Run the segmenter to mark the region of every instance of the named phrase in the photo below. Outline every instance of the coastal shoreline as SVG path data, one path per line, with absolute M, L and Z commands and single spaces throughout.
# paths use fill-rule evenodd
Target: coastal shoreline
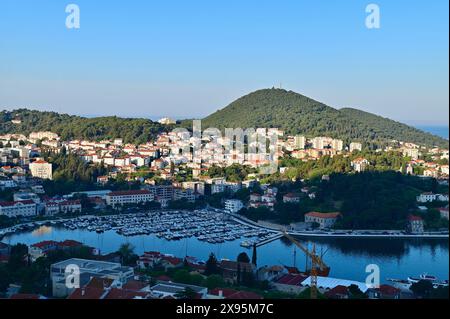
M 406 234 L 401 230 L 344 230 L 322 231 L 300 231 L 287 228 L 283 225 L 271 224 L 275 227 L 270 227 L 266 225 L 262 225 L 256 222 L 250 220 L 242 216 L 217 209 L 209 209 L 213 212 L 218 213 L 223 213 L 236 222 L 256 229 L 265 230 L 275 233 L 279 233 L 285 231 L 290 235 L 308 238 L 378 238 L 421 239 L 425 238 L 430 239 L 449 239 L 449 232 L 427 232 L 420 234 Z M 36 227 L 46 225 L 54 221 L 63 222 L 73 220 L 78 217 L 71 217 L 72 218 L 60 219 L 53 219 L 41 221 L 29 222 L 15 225 L 8 228 L 0 229 L 0 240 L 9 235 L 16 233 L 16 231 L 10 231 L 13 229 L 32 224 Z M 91 218 L 98 217 L 95 215 L 84 215 L 79 217 Z M 143 212 L 137 212 L 130 214 L 126 214 L 131 216 L 140 214 Z M 118 215 L 116 214 L 112 214 L 110 215 L 102 215 L 105 217 Z M 160 210 L 160 212 L 166 212 L 171 210 Z M 183 210 L 175 210 L 179 212 Z

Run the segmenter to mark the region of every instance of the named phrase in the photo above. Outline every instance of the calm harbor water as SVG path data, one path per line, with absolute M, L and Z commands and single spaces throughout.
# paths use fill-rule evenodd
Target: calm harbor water
M 377 264 L 380 268 L 382 281 L 385 282 L 387 278 L 405 278 L 412 275 L 418 275 L 424 272 L 437 276 L 441 279 L 449 279 L 449 243 L 446 239 L 352 238 L 298 238 L 302 243 L 311 247 L 314 242 L 318 251 L 326 252 L 323 259 L 331 268 L 330 276 L 340 278 L 364 281 L 366 277 L 365 269 L 368 264 Z M 122 243 L 128 242 L 134 245 L 136 253 L 141 254 L 145 251 L 154 250 L 181 257 L 187 255 L 196 257 L 201 260 L 206 260 L 211 252 L 215 253 L 218 258 L 226 258 L 235 260 L 239 253 L 245 251 L 251 257 L 252 249 L 247 249 L 240 246 L 240 240 L 218 244 L 211 244 L 192 238 L 175 241 L 168 241 L 152 235 L 144 235 L 132 237 L 124 237 L 112 231 L 99 234 L 85 230 L 70 230 L 58 227 L 48 227 L 44 226 L 32 232 L 17 233 L 3 238 L 3 242 L 11 244 L 22 243 L 30 245 L 43 240 L 57 240 L 74 239 L 101 250 L 102 254 L 116 251 Z M 258 260 L 258 266 L 280 264 L 292 266 L 294 262 L 294 245 L 284 238 L 258 248 L 257 252 Z M 306 261 L 302 252 L 297 249 L 295 263 L 298 268 L 304 269 Z

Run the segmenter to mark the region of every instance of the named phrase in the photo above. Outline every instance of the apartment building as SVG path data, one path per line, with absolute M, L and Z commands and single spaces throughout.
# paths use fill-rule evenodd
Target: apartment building
M 32 176 L 38 178 L 43 179 L 47 179 L 51 180 L 52 178 L 52 164 L 45 161 L 41 159 L 39 159 L 34 162 L 29 164 L 30 171 Z
M 136 204 L 148 202 L 154 200 L 154 193 L 148 190 L 132 190 L 128 191 L 121 191 L 113 192 L 109 193 L 106 197 L 106 203 L 113 207 L 120 206 L 126 204 Z
M 126 267 L 118 263 L 73 258 L 53 264 L 50 266 L 50 278 L 52 282 L 53 296 L 61 298 L 66 297 L 72 293 L 77 287 L 66 286 L 66 280 L 72 272 L 71 270 L 76 269 L 79 271 L 80 287 L 81 287 L 88 283 L 93 277 L 100 278 L 110 279 L 118 283 L 120 286 L 125 284 L 134 277 L 134 271 L 132 267 Z
M 2 202 L 0 202 L 0 216 L 15 217 L 21 216 L 25 217 L 34 216 L 36 215 L 36 203 L 31 200 L 27 200 L 25 201 Z
M 339 218 L 340 218 L 341 214 L 337 212 L 333 213 L 310 212 L 310 213 L 305 214 L 305 222 L 310 223 L 318 223 L 320 228 L 328 228 L 332 227 Z
M 225 210 L 226 210 L 232 213 L 236 213 L 240 211 L 244 206 L 241 200 L 229 199 L 225 201 Z

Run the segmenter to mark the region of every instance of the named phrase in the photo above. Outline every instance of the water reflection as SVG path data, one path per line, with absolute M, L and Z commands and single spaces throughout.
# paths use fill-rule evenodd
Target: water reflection
M 436 255 L 437 251 L 444 250 L 448 250 L 449 246 L 449 240 L 425 238 L 314 238 L 296 237 L 302 244 L 312 246 L 313 242 L 319 251 L 321 247 L 332 250 L 335 250 L 345 255 L 350 255 L 369 256 L 377 258 L 400 258 L 405 255 L 409 254 L 412 248 L 422 250 L 429 250 L 432 256 Z M 284 238 L 280 241 L 287 247 L 291 247 L 293 245 L 288 239 Z
M 41 237 L 52 233 L 53 229 L 52 227 L 46 226 L 42 226 L 37 229 L 34 230 L 31 234 L 36 237 Z
M 366 276 L 365 269 L 368 264 L 378 264 L 382 272 L 382 278 L 404 278 L 410 275 L 416 275 L 426 272 L 433 274 L 443 279 L 448 279 L 448 240 L 442 239 L 356 238 L 314 238 L 296 237 L 302 244 L 311 249 L 314 243 L 317 253 L 326 252 L 324 260 L 332 269 L 331 276 L 336 277 L 364 281 Z M 42 227 L 32 232 L 17 233 L 4 238 L 3 241 L 10 244 L 23 243 L 30 245 L 43 240 L 50 240 L 61 241 L 67 239 L 73 239 L 84 243 L 97 249 L 104 254 L 116 251 L 124 242 L 131 243 L 135 248 L 136 253 L 141 254 L 145 251 L 155 250 L 181 257 L 187 255 L 196 257 L 200 260 L 206 260 L 212 251 L 220 259 L 224 258 L 235 260 L 240 252 L 245 252 L 251 257 L 253 249 L 247 249 L 240 246 L 241 240 L 230 241 L 220 244 L 212 244 L 192 238 L 175 241 L 168 241 L 153 235 L 146 235 L 130 237 L 124 237 L 112 231 L 99 234 L 85 230 L 70 230 L 54 226 L 55 227 Z M 295 264 L 301 269 L 305 268 L 308 261 L 305 256 L 299 249 L 295 249 L 295 245 L 285 237 L 258 248 L 258 266 L 279 264 L 291 266 Z

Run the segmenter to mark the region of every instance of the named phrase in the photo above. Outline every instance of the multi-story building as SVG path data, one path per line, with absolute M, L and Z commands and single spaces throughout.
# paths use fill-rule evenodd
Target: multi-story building
M 34 216 L 36 215 L 36 203 L 31 200 L 27 200 L 25 201 L 2 202 L 0 202 L 0 215 L 6 216 L 9 217 L 16 217 L 21 216 L 25 217 Z
M 195 193 L 193 190 L 189 189 L 185 189 L 175 188 L 174 190 L 174 194 L 173 199 L 176 200 L 186 200 L 189 202 L 195 202 L 196 196 L 195 198 Z
M 439 211 L 442 219 L 443 218 L 449 220 L 449 208 L 447 207 L 443 207 L 445 208 L 439 208 Z
M 350 142 L 349 150 L 350 152 L 357 151 L 361 151 L 362 149 L 362 144 L 358 142 L 352 142 L 351 144 Z
M 46 216 L 52 216 L 58 214 L 60 211 L 59 203 L 54 201 L 46 201 L 44 205 L 44 211 Z
M 306 140 L 305 136 L 302 136 L 298 135 L 294 137 L 294 145 L 295 149 L 305 149 L 306 144 Z
M 431 192 L 426 192 L 421 194 L 416 198 L 417 202 L 421 203 L 425 203 L 429 202 L 438 201 L 448 202 L 449 200 L 449 196 L 446 194 L 435 194 Z
M 415 148 L 404 148 L 402 154 L 403 152 L 403 156 L 407 156 L 411 157 L 412 160 L 417 160 L 419 157 L 419 149 Z
M 408 218 L 408 230 L 412 233 L 423 233 L 424 231 L 424 224 L 423 220 L 420 216 L 410 215 Z
M 331 146 L 334 150 L 338 151 L 342 151 L 343 149 L 343 141 L 338 139 L 333 139 L 331 142 Z
M 197 194 L 204 195 L 205 193 L 205 184 L 204 182 L 200 182 L 193 181 L 189 182 L 183 182 L 182 185 L 183 189 L 189 189 L 193 191 L 195 193 L 199 193 Z
M 39 258 L 43 256 L 48 252 L 57 249 L 59 243 L 55 241 L 51 240 L 47 241 L 43 241 L 29 246 L 29 253 L 32 261 L 36 261 Z
M 240 211 L 244 206 L 242 202 L 242 201 L 234 199 L 229 199 L 225 201 L 225 210 L 226 210 L 232 213 L 236 213 Z
M 30 141 L 35 142 L 38 140 L 44 140 L 42 139 L 53 140 L 59 140 L 59 138 L 58 134 L 52 132 L 46 131 L 41 131 L 39 132 L 34 132 L 30 133 L 29 138 Z
M 428 177 L 434 178 L 438 178 L 439 174 L 439 171 L 437 169 L 433 168 L 427 168 L 429 169 L 425 169 L 423 173 L 423 176 Z
M 327 142 L 328 138 L 324 137 L 316 137 L 312 139 L 312 145 L 314 149 L 324 149 L 326 145 L 327 147 Z
M 300 195 L 292 193 L 288 193 L 283 196 L 283 202 L 286 203 L 299 203 L 300 201 Z
M 113 192 L 109 193 L 106 197 L 106 203 L 113 207 L 120 206 L 126 204 L 136 204 L 148 202 L 154 200 L 154 195 L 151 191 L 147 190 L 131 190 L 129 191 L 121 191 Z
M 77 287 L 68 286 L 65 281 L 71 278 L 67 277 L 72 274 L 71 270 L 75 269 L 79 272 L 80 286 L 82 287 L 93 278 L 106 278 L 116 281 L 119 285 L 123 285 L 133 278 L 134 274 L 134 271 L 132 267 L 126 267 L 118 263 L 73 258 L 53 264 L 50 266 L 50 278 L 52 282 L 53 296 L 56 297 L 66 297 L 72 293 Z
M 169 201 L 173 200 L 174 196 L 174 187 L 171 185 L 151 185 L 153 186 L 148 186 L 148 190 L 153 194 L 154 198 L 154 200 L 160 203 L 162 207 L 166 207 Z
M 66 200 L 59 203 L 59 208 L 61 213 L 72 213 L 81 212 L 82 208 L 81 201 L 79 200 Z
M 32 176 L 37 178 L 44 179 L 52 179 L 52 164 L 45 161 L 41 159 L 39 159 L 34 162 L 29 164 L 30 171 Z
M 331 228 L 340 217 L 342 215 L 338 212 L 332 213 L 330 213 L 311 212 L 306 214 L 305 215 L 305 222 L 310 223 L 318 223 L 320 228 Z
M 354 160 L 351 163 L 352 168 L 357 172 L 361 172 L 365 171 L 365 170 L 369 164 L 370 164 L 368 160 L 364 158 L 358 158 Z
M 6 179 L 0 179 L 0 188 L 2 189 L 9 188 L 13 188 L 17 187 L 17 183 L 13 180 L 4 178 Z

